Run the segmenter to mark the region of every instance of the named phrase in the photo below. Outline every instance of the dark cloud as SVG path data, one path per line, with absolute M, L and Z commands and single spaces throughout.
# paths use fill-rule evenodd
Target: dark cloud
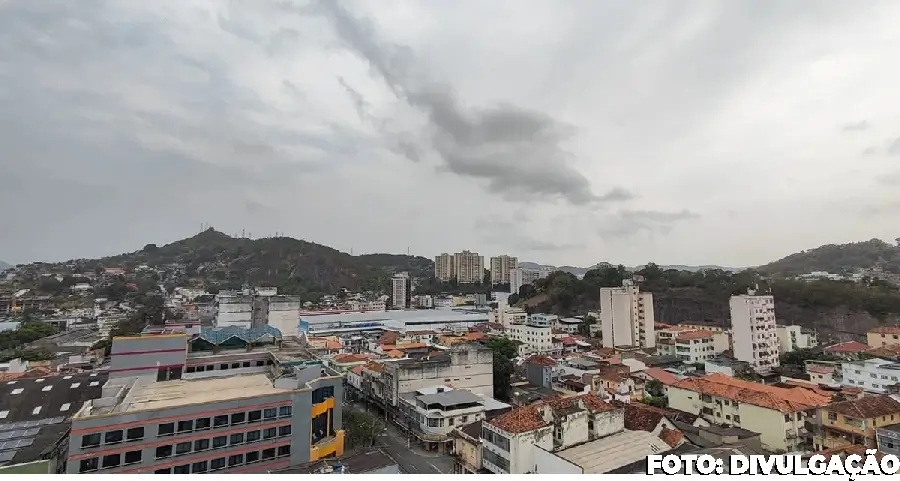
M 864 120 L 856 121 L 847 123 L 843 125 L 841 129 L 846 132 L 850 132 L 863 131 L 870 129 L 871 126 L 868 121 Z
M 431 80 L 421 67 L 410 48 L 391 43 L 381 38 L 371 20 L 356 17 L 335 1 L 318 1 L 308 12 L 316 12 L 329 20 L 338 36 L 347 48 L 368 62 L 373 72 L 383 79 L 396 96 L 427 116 L 431 128 L 429 145 L 442 161 L 442 170 L 463 176 L 486 180 L 490 192 L 499 193 L 512 200 L 526 200 L 538 198 L 561 198 L 578 205 L 626 200 L 633 197 L 620 188 L 599 196 L 593 193 L 588 179 L 572 167 L 563 145 L 574 133 L 574 127 L 562 123 L 543 113 L 524 109 L 511 105 L 497 105 L 475 110 L 464 110 L 450 86 Z M 418 153 L 411 158 L 422 158 Z

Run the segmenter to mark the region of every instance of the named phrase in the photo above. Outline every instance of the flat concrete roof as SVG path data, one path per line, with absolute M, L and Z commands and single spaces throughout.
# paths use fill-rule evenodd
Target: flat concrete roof
M 157 382 L 145 385 L 137 386 L 133 392 L 129 394 L 130 401 L 127 406 L 122 406 L 121 412 L 130 412 L 159 409 L 192 404 L 213 402 L 271 394 L 287 393 L 293 390 L 273 387 L 272 382 L 266 374 L 260 373 L 225 377 L 194 380 L 176 380 Z
M 584 474 L 600 474 L 607 473 L 619 467 L 633 463 L 653 454 L 660 454 L 672 449 L 666 443 L 651 433 L 644 431 L 625 431 L 593 441 L 556 452 L 557 456 L 581 467 Z

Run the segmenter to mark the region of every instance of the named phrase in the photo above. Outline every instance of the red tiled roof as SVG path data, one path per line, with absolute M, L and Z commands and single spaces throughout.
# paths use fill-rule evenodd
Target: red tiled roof
M 536 364 L 544 366 L 554 366 L 557 364 L 555 360 L 547 356 L 541 355 L 535 355 L 528 358 L 527 362 L 531 364 Z
M 760 384 L 729 377 L 719 373 L 715 373 L 699 378 L 690 378 L 677 381 L 672 387 L 689 390 L 699 393 L 738 401 L 787 413 L 807 410 L 826 405 L 830 402 L 830 398 L 817 393 L 811 390 L 799 388 L 784 388 Z
M 352 372 L 357 375 L 361 375 L 365 365 L 358 365 L 351 369 L 351 373 Z
M 847 353 L 856 353 L 868 350 L 869 346 L 865 344 L 855 341 L 848 341 L 850 342 L 845 342 L 826 347 L 823 349 L 828 352 Z
M 664 427 L 659 434 L 659 438 L 667 444 L 672 448 L 678 447 L 681 443 L 683 439 L 683 434 L 679 431 L 671 429 Z
M 869 419 L 894 414 L 900 414 L 900 403 L 887 395 L 878 395 L 876 396 L 867 396 L 860 399 L 844 401 L 832 404 L 826 407 L 828 411 L 842 414 L 849 417 L 859 419 Z
M 404 357 L 405 354 L 401 351 L 396 349 L 393 349 L 388 351 L 384 354 L 391 358 L 400 358 Z
M 677 382 L 678 378 L 674 375 L 663 369 L 659 368 L 646 368 L 643 372 L 648 376 L 660 382 L 665 385 L 671 385 Z
M 806 368 L 807 373 L 828 374 L 834 374 L 834 367 L 829 367 L 818 365 L 811 365 Z
M 872 329 L 868 331 L 868 333 L 881 334 L 900 334 L 900 326 L 883 326 L 877 327 Z
M 874 348 L 870 349 L 866 352 L 875 357 L 892 359 L 900 357 L 900 344 L 892 344 Z
M 332 361 L 336 363 L 342 364 L 346 363 L 363 362 L 371 358 L 371 355 L 363 354 L 338 354 L 332 358 Z
M 592 413 L 613 411 L 619 408 L 606 402 L 595 394 L 585 394 L 577 396 L 564 397 L 549 399 L 544 402 L 514 409 L 485 422 L 502 430 L 511 433 L 522 433 L 538 429 L 550 425 L 544 418 L 543 412 L 548 409 L 552 412 L 558 410 L 563 410 L 578 406 L 583 407 Z
M 570 336 L 566 336 L 568 337 L 561 338 L 560 340 L 563 345 L 568 346 L 576 345 L 576 340 Z
M 703 339 L 712 338 L 715 334 L 711 331 L 697 330 L 683 333 L 678 335 L 676 339 L 678 341 L 686 341 Z

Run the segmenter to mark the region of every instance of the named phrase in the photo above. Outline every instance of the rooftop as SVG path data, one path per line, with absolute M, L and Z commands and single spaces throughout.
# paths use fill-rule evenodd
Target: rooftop
M 91 373 L 83 373 L 68 375 L 56 375 L 34 378 L 21 377 L 0 383 L 0 423 L 9 423 L 36 420 L 61 416 L 67 417 L 78 411 L 86 401 L 101 397 L 102 388 L 108 377 L 108 372 L 99 371 Z
M 879 417 L 887 415 L 900 414 L 900 403 L 892 397 L 888 395 L 878 395 L 876 396 L 867 396 L 860 399 L 851 400 L 834 403 L 826 407 L 828 411 L 842 414 L 849 417 L 859 419 L 867 419 Z
M 695 331 L 685 332 L 678 335 L 676 339 L 678 341 L 686 341 L 704 339 L 708 339 L 713 337 L 714 333 L 710 331 L 700 330 Z
M 482 398 L 466 390 L 458 390 L 455 389 L 431 394 L 417 395 L 417 399 L 428 405 L 437 404 L 446 407 L 463 404 L 482 403 Z
M 556 452 L 556 456 L 579 466 L 583 469 L 583 474 L 600 474 L 607 473 L 617 468 L 645 459 L 650 455 L 662 453 L 671 450 L 670 446 L 660 438 L 646 431 L 626 431 Z
M 689 390 L 703 394 L 729 399 L 779 411 L 785 413 L 808 410 L 826 405 L 830 402 L 830 398 L 801 387 L 790 389 L 770 386 L 729 377 L 723 374 L 716 373 L 699 378 L 689 378 L 677 382 L 671 387 Z
M 40 459 L 45 452 L 54 448 L 58 442 L 66 435 L 70 428 L 70 424 L 62 417 L 58 417 L 32 421 L 0 424 L 0 466 L 33 462 Z
M 855 353 L 865 351 L 871 348 L 867 345 L 856 341 L 847 341 L 849 342 L 844 342 L 825 347 L 824 351 L 828 352 L 839 353 Z
M 549 422 L 543 416 L 548 409 L 550 414 L 554 416 L 568 414 L 583 410 L 589 411 L 593 413 L 613 411 L 618 408 L 606 402 L 595 394 L 584 394 L 584 395 L 561 398 L 550 399 L 541 403 L 519 407 L 490 420 L 486 421 L 486 423 L 509 433 L 521 433 L 535 430 L 548 426 Z
M 871 329 L 868 333 L 881 334 L 889 334 L 896 335 L 900 334 L 900 326 L 882 326 Z

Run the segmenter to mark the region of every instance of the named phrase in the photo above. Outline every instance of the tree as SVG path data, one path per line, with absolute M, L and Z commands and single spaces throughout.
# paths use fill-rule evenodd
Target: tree
M 658 379 L 652 379 L 646 383 L 645 388 L 646 392 L 652 397 L 657 397 L 664 396 L 664 386 Z
M 385 424 L 378 418 L 368 413 L 352 408 L 345 407 L 343 411 L 343 424 L 346 434 L 346 442 L 348 448 L 359 447 L 371 447 L 375 443 L 377 436 L 385 430 Z
M 516 342 L 504 337 L 495 337 L 488 340 L 485 344 L 493 351 L 494 397 L 500 400 L 506 401 L 510 399 L 511 388 L 510 384 L 510 380 L 514 370 L 513 360 L 518 356 L 518 348 Z
M 578 326 L 578 334 L 585 336 L 590 336 L 590 326 L 596 324 L 596 320 L 593 316 L 589 315 L 585 315 L 582 321 Z

